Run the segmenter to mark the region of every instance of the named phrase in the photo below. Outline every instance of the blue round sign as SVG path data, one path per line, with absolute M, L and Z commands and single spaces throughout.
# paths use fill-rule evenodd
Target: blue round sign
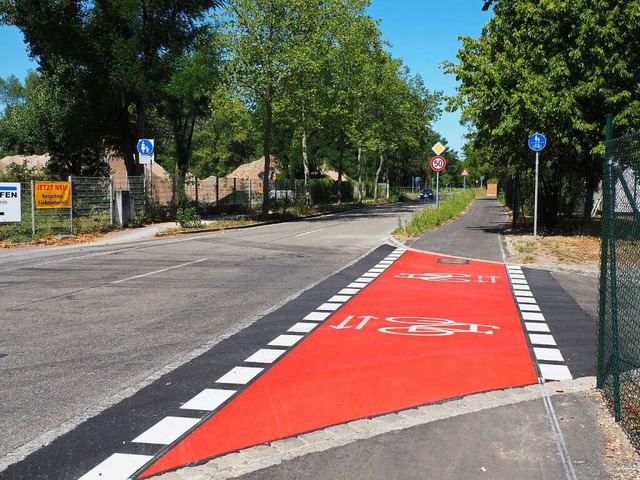
M 546 140 L 545 136 L 539 133 L 534 133 L 529 139 L 528 144 L 530 149 L 536 152 L 538 152 L 544 149 L 546 145 Z
M 152 154 L 154 149 L 152 141 L 148 139 L 140 139 L 137 144 L 137 151 L 142 155 L 150 155 Z

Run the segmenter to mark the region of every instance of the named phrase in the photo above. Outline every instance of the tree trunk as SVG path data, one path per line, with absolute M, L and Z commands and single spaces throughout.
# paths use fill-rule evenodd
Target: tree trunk
M 590 161 L 585 164 L 584 173 L 584 177 L 586 181 L 586 193 L 583 215 L 583 219 L 589 219 L 594 206 L 594 194 L 597 188 L 601 178 L 601 168 L 599 168 L 600 162 L 598 158 L 590 157 Z
M 120 107 L 119 114 L 120 144 L 128 177 L 129 176 L 136 176 L 140 174 L 140 166 L 134 153 L 134 141 L 131 130 L 130 122 L 130 118 L 128 110 L 128 106 L 123 97 L 122 102 Z
M 380 162 L 375 176 L 374 191 L 374 200 L 377 200 L 378 196 L 378 186 L 380 174 L 381 174 L 384 162 L 384 155 L 380 153 Z
M 310 170 L 308 156 L 307 140 L 308 126 L 305 114 L 303 110 L 302 117 L 302 150 L 304 173 L 304 175 L 305 205 L 311 205 L 310 184 Z
M 357 159 L 357 164 L 358 186 L 358 203 L 362 204 L 363 200 L 362 185 L 361 167 L 362 155 L 362 147 L 360 144 L 358 148 Z
M 339 150 L 337 179 L 338 199 L 338 204 L 341 204 L 342 200 L 342 180 L 343 166 L 344 144 L 344 137 L 341 133 L 341 137 L 339 141 Z
M 272 100 L 271 87 L 269 90 L 265 103 L 266 112 L 265 117 L 265 131 L 264 146 L 263 150 L 264 158 L 263 187 L 263 196 L 262 215 L 265 220 L 268 216 L 269 212 L 269 198 L 270 166 L 270 157 L 272 126 L 272 106 L 271 102 Z
M 181 120 L 174 121 L 174 135 L 176 151 L 176 166 L 175 170 L 176 186 L 174 202 L 179 205 L 185 202 L 187 198 L 185 189 L 186 181 L 186 175 L 189 167 L 189 163 L 192 140 L 195 123 L 195 113 L 191 118 L 185 121 Z

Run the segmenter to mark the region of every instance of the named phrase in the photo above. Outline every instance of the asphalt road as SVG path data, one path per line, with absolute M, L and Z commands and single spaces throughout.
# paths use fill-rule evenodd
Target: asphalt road
M 147 240 L 111 246 L 89 246 L 0 252 L 2 303 L 0 326 L 0 462 L 7 465 L 117 402 L 216 343 L 251 324 L 271 310 L 380 245 L 401 220 L 408 219 L 413 210 L 421 204 L 397 204 L 288 223 L 177 238 Z

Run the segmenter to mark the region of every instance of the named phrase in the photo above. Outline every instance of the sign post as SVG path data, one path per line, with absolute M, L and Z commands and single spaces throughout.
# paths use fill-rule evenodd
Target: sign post
M 463 168 L 463 172 L 462 170 L 461 175 L 463 178 L 463 189 L 466 189 L 466 178 L 470 176 L 470 175 L 466 168 Z
M 439 174 L 446 166 L 446 160 L 440 155 L 445 151 L 446 147 L 439 141 L 432 146 L 432 151 L 437 155 L 431 159 L 430 163 L 432 170 L 436 171 L 436 208 L 438 208 L 439 202 Z
M 539 168 L 539 152 L 545 148 L 546 144 L 546 140 L 545 136 L 539 133 L 536 133 L 530 137 L 528 142 L 529 148 L 536 153 L 535 162 L 535 183 L 534 206 L 534 222 L 533 239 L 537 241 L 537 223 L 538 201 L 538 190 Z
M 436 172 L 436 197 L 435 195 L 436 203 L 436 208 L 438 208 L 439 202 L 439 173 L 445 169 L 446 165 L 446 161 L 444 157 L 438 155 L 433 157 L 430 161 L 430 165 L 432 170 Z
M 153 189 L 152 168 L 154 161 L 155 142 L 154 139 L 139 139 L 137 143 L 137 147 L 139 163 L 144 166 L 145 172 L 145 178 L 147 173 L 147 165 L 149 165 L 150 188 Z

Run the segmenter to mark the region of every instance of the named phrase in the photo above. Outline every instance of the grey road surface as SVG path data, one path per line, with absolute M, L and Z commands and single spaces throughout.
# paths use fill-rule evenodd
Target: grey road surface
M 68 247 L 57 249 L 17 250 L 0 253 L 2 309 L 0 315 L 0 460 L 24 444 L 48 438 L 71 425 L 98 405 L 114 403 L 168 365 L 186 361 L 192 352 L 226 337 L 248 325 L 272 308 L 358 258 L 384 241 L 400 220 L 408 219 L 413 210 L 422 206 L 416 202 L 360 210 L 302 221 L 179 238 L 155 239 L 109 246 Z

